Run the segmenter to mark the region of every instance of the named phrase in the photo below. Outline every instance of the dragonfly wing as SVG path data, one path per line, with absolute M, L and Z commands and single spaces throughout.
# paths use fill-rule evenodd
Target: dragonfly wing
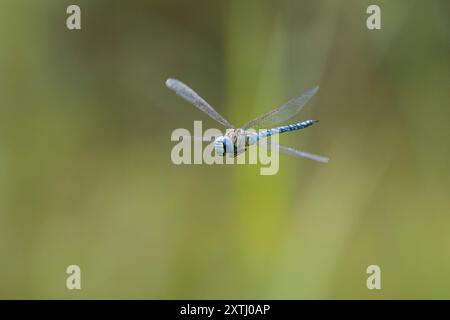
M 290 100 L 286 103 L 278 108 L 260 116 L 257 118 L 247 123 L 243 127 L 243 129 L 256 128 L 268 128 L 273 125 L 287 120 L 291 118 L 298 113 L 310 98 L 318 91 L 319 87 L 317 86 L 307 90 L 300 95 Z
M 211 106 L 193 90 L 181 81 L 174 79 L 168 79 L 166 82 L 166 86 L 180 96 L 193 105 L 207 114 L 213 119 L 220 123 L 227 128 L 233 128 L 235 127 L 231 124 L 223 117 Z
M 214 142 L 214 138 L 216 137 L 198 136 L 184 135 L 179 137 L 180 139 L 178 140 L 192 140 L 206 142 Z
M 289 147 L 272 143 L 269 141 L 267 141 L 267 145 L 263 144 L 260 145 L 262 145 L 270 150 L 271 149 L 278 148 L 279 151 L 288 154 L 292 156 L 306 158 L 316 161 L 324 163 L 327 163 L 329 160 L 329 158 L 323 156 L 317 155 L 302 151 Z

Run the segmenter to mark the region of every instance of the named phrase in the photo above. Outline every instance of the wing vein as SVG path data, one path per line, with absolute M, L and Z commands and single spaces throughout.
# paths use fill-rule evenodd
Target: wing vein
M 256 129 L 261 128 L 268 128 L 273 125 L 287 120 L 295 116 L 312 97 L 318 91 L 319 87 L 317 86 L 303 92 L 301 95 L 300 95 L 290 100 L 278 108 L 266 113 L 247 123 L 241 128 L 245 129 L 254 128 Z
M 227 128 L 234 128 L 234 126 L 230 123 L 192 89 L 181 81 L 174 79 L 168 79 L 166 82 L 166 86 L 180 96 L 205 113 L 209 116 L 216 121 L 220 123 Z

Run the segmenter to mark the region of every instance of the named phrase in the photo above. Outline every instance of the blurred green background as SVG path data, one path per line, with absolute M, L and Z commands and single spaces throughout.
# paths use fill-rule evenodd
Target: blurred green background
M 301 299 L 306 298 L 450 298 L 450 125 L 450 26 L 448 1 L 399 0 L 395 1 L 293 1 L 232 0 L 228 1 L 107 1 L 1 0 L 0 13 L 0 298 L 209 298 Z M 239 125 L 275 107 L 309 87 L 320 85 L 320 90 L 297 119 L 317 118 L 321 122 L 310 129 L 280 137 L 282 143 L 332 158 L 327 165 L 281 155 L 278 175 L 261 177 L 258 165 L 235 166 L 175 165 L 170 161 L 171 133 L 175 128 L 193 129 L 193 120 L 203 120 L 204 129 L 217 124 L 168 90 L 163 83 L 169 77 L 179 78 L 193 87 L 231 122 Z M 69 31 L 66 27 L 66 7 L 74 2 L 82 8 L 82 31 Z M 381 6 L 382 30 L 371 31 L 366 28 L 366 8 L 370 3 Z M 66 267 L 74 263 L 81 267 L 82 290 L 66 290 Z M 382 290 L 366 289 L 366 268 L 374 263 L 382 268 Z

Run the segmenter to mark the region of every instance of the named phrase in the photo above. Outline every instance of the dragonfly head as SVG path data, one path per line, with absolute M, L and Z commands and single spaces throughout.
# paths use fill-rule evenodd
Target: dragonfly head
M 215 151 L 218 155 L 223 156 L 227 153 L 234 153 L 234 145 L 230 137 L 226 136 L 220 136 L 215 139 L 214 144 Z

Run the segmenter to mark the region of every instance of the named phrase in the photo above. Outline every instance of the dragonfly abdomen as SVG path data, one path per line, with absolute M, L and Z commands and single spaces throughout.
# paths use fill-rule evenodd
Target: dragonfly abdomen
M 312 125 L 317 122 L 319 121 L 317 120 L 306 120 L 301 122 L 289 125 L 277 127 L 276 128 L 268 129 L 259 133 L 258 135 L 258 139 L 257 140 L 276 134 L 298 130 L 303 129 Z

